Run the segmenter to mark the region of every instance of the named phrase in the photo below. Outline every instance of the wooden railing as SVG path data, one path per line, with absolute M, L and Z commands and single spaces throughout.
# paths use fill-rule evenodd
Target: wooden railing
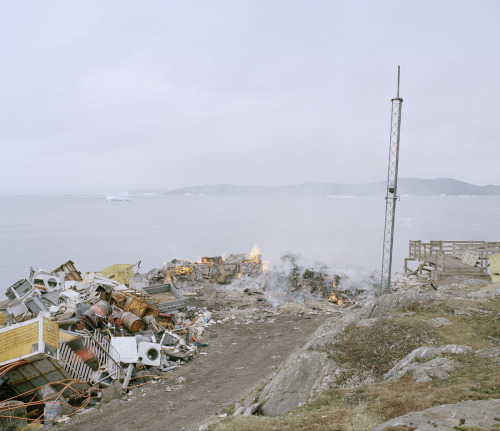
M 434 267 L 439 271 L 444 272 L 446 268 L 462 264 L 477 268 L 482 272 L 487 273 L 489 266 L 489 255 L 497 253 L 500 253 L 500 242 L 472 241 L 431 241 L 428 243 L 423 243 L 419 240 L 409 242 L 409 258 Z

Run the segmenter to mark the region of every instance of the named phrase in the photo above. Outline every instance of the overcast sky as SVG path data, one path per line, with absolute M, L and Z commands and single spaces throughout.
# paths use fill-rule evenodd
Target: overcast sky
M 0 140 L 2 160 L 0 193 L 65 192 L 148 189 L 155 190 L 216 183 L 279 185 L 313 182 L 359 183 L 386 180 L 391 101 L 396 96 L 397 66 L 401 65 L 402 122 L 399 177 L 451 177 L 477 184 L 500 184 L 500 1 L 405 1 L 263 0 L 45 1 L 0 1 Z

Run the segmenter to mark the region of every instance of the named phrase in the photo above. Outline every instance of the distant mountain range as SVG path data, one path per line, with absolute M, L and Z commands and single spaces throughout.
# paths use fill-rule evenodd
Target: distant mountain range
M 386 181 L 366 184 L 311 183 L 285 186 L 246 186 L 225 184 L 196 186 L 180 188 L 166 192 L 167 195 L 196 195 L 219 196 L 327 196 L 386 196 Z M 434 196 L 445 195 L 456 196 L 465 195 L 500 196 L 500 186 L 493 185 L 479 186 L 449 178 L 427 179 L 403 178 L 398 180 L 398 195 L 427 196 Z

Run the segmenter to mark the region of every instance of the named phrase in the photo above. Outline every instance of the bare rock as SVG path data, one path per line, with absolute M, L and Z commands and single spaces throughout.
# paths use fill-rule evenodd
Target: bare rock
M 279 368 L 277 373 L 273 380 L 265 387 L 260 396 L 259 403 L 262 404 L 262 412 L 268 416 L 276 416 L 281 415 L 302 404 L 308 401 L 319 386 L 324 377 L 332 372 L 335 364 L 326 353 L 311 351 L 302 351 L 297 355 L 293 355 Z
M 286 314 L 303 314 L 309 312 L 310 310 L 308 307 L 297 303 L 290 302 L 286 302 L 278 307 L 278 309 L 279 313 Z
M 487 285 L 477 291 L 474 292 L 469 294 L 470 297 L 483 299 L 484 298 L 496 298 L 500 297 L 500 282 L 496 282 Z
M 424 346 L 414 350 L 410 353 L 383 376 L 385 381 L 393 381 L 405 375 L 408 375 L 414 378 L 419 382 L 425 382 L 431 380 L 432 377 L 443 379 L 448 378 L 448 373 L 454 370 L 457 365 L 456 361 L 439 355 L 446 354 L 458 354 L 471 353 L 472 349 L 468 346 L 452 345 L 447 345 L 437 348 Z
M 500 423 L 498 420 L 500 409 L 500 399 L 488 399 L 490 400 L 470 401 L 466 401 L 455 404 L 451 404 L 436 406 L 420 412 L 412 412 L 406 415 L 392 419 L 376 427 L 373 431 L 387 431 L 399 427 L 407 429 L 417 429 L 420 431 L 433 431 L 463 429 L 474 429 L 489 430 L 496 429 Z
M 429 295 L 424 296 L 417 292 L 410 291 L 408 292 L 402 292 L 386 294 L 368 302 L 362 307 L 360 314 L 360 318 L 367 318 L 388 317 L 397 312 L 415 303 L 423 302 L 424 299 L 428 300 L 431 296 Z
M 341 312 L 341 311 L 330 303 L 326 301 L 321 301 L 305 300 L 305 305 L 310 308 L 316 310 L 322 311 L 326 311 Z
M 369 319 L 362 319 L 357 322 L 357 326 L 364 327 L 369 327 L 379 320 L 378 318 L 373 318 Z
M 24 403 L 20 401 L 6 401 L 8 402 L 1 403 L 0 407 L 2 411 L 2 415 L 0 418 L 0 429 L 7 431 L 15 431 L 23 429 L 27 426 L 26 413 L 26 408 Z
M 490 349 L 482 349 L 475 352 L 474 353 L 475 356 L 485 358 L 499 358 L 500 356 L 500 347 L 494 347 Z
M 122 385 L 118 380 L 114 380 L 113 383 L 102 391 L 101 400 L 102 403 L 108 403 L 115 399 L 119 399 L 123 396 L 123 392 Z
M 142 370 L 138 372 L 137 373 L 133 381 L 133 385 L 138 385 L 142 384 L 147 383 L 152 380 L 154 378 L 148 370 Z
M 324 322 L 314 333 L 304 347 L 306 349 L 311 349 L 318 350 L 324 348 L 325 345 L 339 339 L 348 325 L 359 320 L 358 314 L 354 311 L 351 311 L 340 317 L 336 316 Z
M 454 324 L 449 320 L 443 317 L 438 317 L 425 321 L 428 323 L 432 326 L 437 328 L 439 327 L 446 326 L 450 326 Z

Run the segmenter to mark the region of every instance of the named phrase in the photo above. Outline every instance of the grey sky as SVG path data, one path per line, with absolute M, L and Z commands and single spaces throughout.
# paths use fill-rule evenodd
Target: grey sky
M 188 1 L 5 1 L 0 2 L 0 140 L 2 159 L 0 193 L 56 191 L 103 191 L 115 189 L 165 189 L 198 184 L 221 183 L 282 185 L 309 181 L 352 183 L 385 180 L 390 123 L 390 99 L 396 95 L 396 65 L 401 64 L 403 108 L 400 177 L 452 177 L 478 184 L 499 184 L 500 1 L 320 1 L 316 0 Z

